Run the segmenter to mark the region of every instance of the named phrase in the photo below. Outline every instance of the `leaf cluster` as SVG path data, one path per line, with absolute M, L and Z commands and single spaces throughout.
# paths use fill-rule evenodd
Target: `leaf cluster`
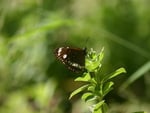
M 107 75 L 99 75 L 99 72 L 101 68 L 101 62 L 104 56 L 104 48 L 102 48 L 101 52 L 97 53 L 92 49 L 87 53 L 85 66 L 87 70 L 87 72 L 83 73 L 83 76 L 79 77 L 78 77 L 74 80 L 77 81 L 83 82 L 86 84 L 84 85 L 72 92 L 69 98 L 71 99 L 72 97 L 81 92 L 83 92 L 83 96 L 82 94 L 81 99 L 85 101 L 86 102 L 90 102 L 91 104 L 90 106 L 92 113 L 106 113 L 107 111 L 107 104 L 105 102 L 104 98 L 113 88 L 114 83 L 110 80 L 113 78 L 117 76 L 122 73 L 124 73 L 127 71 L 123 68 L 120 68 L 115 71 L 114 72 Z

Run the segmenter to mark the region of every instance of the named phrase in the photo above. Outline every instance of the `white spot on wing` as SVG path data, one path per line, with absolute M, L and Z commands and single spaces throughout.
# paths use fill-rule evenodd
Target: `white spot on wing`
M 67 58 L 67 54 L 64 54 L 63 57 L 65 60 Z
M 62 51 L 62 48 L 59 48 L 58 51 L 58 56 L 60 56 Z

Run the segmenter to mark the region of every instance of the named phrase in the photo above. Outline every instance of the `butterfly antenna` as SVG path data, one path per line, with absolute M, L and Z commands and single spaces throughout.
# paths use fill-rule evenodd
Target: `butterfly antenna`
M 90 38 L 91 37 L 87 37 L 85 41 L 85 42 L 84 46 L 85 45 L 84 49 L 86 52 L 87 46 L 87 44 Z
M 87 44 L 90 38 L 91 37 L 87 37 L 85 41 L 85 48 L 87 48 Z

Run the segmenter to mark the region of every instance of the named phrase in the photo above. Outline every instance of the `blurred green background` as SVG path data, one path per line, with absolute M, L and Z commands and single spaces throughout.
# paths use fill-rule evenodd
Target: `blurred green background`
M 68 98 L 69 94 L 81 84 L 73 81 L 74 77 L 81 76 L 71 72 L 55 58 L 53 52 L 55 48 L 63 46 L 78 47 L 82 48 L 87 47 L 88 49 L 92 48 L 99 52 L 103 46 L 105 48 L 105 54 L 102 66 L 101 74 L 106 74 L 111 72 L 120 67 L 124 67 L 127 71 L 127 74 L 122 75 L 114 79 L 115 84 L 114 89 L 106 98 L 110 109 L 109 113 L 129 113 L 135 111 L 145 111 L 150 112 L 150 31 L 150 0 L 112 0 L 114 1 L 106 0 L 1 0 L 0 3 L 0 113 L 88 113 L 87 106 L 77 97 L 69 101 Z

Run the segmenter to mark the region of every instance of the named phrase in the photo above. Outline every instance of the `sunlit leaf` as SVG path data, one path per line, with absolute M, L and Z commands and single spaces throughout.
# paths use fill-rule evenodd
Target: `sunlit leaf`
M 90 92 L 86 92 L 88 93 L 84 93 L 81 98 L 82 100 L 87 101 L 93 98 L 94 96 L 94 94 Z
M 112 73 L 105 76 L 104 76 L 103 80 L 104 82 L 117 76 L 122 73 L 126 73 L 126 70 L 124 68 L 120 68 L 118 69 Z
M 100 110 L 100 108 L 103 104 L 105 101 L 103 100 L 99 102 L 95 105 L 94 110 L 95 111 L 97 111 L 99 108 Z
M 98 71 L 98 70 L 101 66 L 101 60 L 102 60 L 104 55 L 103 50 L 104 50 L 103 47 L 101 51 L 98 55 L 98 52 L 97 54 L 95 50 L 94 52 L 92 48 L 90 52 L 89 50 L 89 52 L 86 59 L 86 69 L 90 72 Z
M 99 62 L 101 62 L 104 56 L 104 46 L 99 54 Z
M 104 95 L 105 95 L 113 89 L 112 86 L 115 84 L 112 82 L 108 82 L 105 84 L 104 85 L 103 91 Z
M 87 88 L 88 86 L 89 85 L 85 85 L 81 87 L 72 92 L 69 98 L 70 99 L 75 95 L 81 92 Z
M 94 92 L 95 91 L 95 87 L 96 86 L 92 85 L 88 87 L 88 91 Z
M 106 103 L 103 103 L 102 108 L 103 113 L 107 113 L 108 109 L 108 107 Z
M 89 73 L 85 73 L 87 74 L 82 77 L 79 77 L 74 80 L 76 81 L 81 81 L 86 82 L 90 80 L 91 78 L 90 74 Z
M 93 111 L 93 113 L 102 113 L 102 110 L 100 109 Z

